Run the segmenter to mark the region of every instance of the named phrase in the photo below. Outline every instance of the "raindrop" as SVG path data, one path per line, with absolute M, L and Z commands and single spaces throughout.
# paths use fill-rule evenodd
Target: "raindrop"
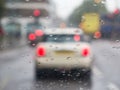
M 56 45 L 56 50 L 58 48 Z
M 36 84 L 35 87 L 38 88 L 39 88 L 39 84 Z
M 100 22 L 103 26 L 104 22 L 103 19 L 102 21 L 101 19 Z
M 68 74 L 68 76 L 71 76 L 71 74 Z
M 119 88 L 113 83 L 111 83 L 107 85 L 108 90 L 119 90 Z
M 33 18 L 33 16 L 28 16 L 31 18 Z
M 105 4 L 105 1 L 101 1 L 102 4 Z
M 30 42 L 32 41 L 28 41 L 28 45 Z
M 28 62 L 31 63 L 31 61 Z
M 75 30 L 76 33 L 80 33 L 79 32 L 78 28 L 77 30 Z
M 64 76 L 65 76 L 65 73 L 61 74 Z
M 80 73 L 77 73 L 76 75 L 77 77 L 80 76 Z
M 94 0 L 94 2 L 98 4 L 99 2 L 100 4 L 101 0 Z
M 27 3 L 29 0 L 26 0 Z
M 52 45 L 49 46 L 52 47 Z
M 73 80 L 76 80 L 76 78 L 73 78 Z
M 70 25 L 71 26 L 73 26 L 72 22 Z
M 75 50 L 77 48 L 74 47 L 73 49 Z
M 35 46 L 35 44 L 32 44 L 32 46 Z
M 81 80 L 77 83 L 81 84 L 83 82 Z
M 112 48 L 116 48 L 114 45 Z
M 63 85 L 64 84 L 60 84 L 61 88 Z
M 46 18 L 47 19 L 49 19 L 48 15 Z
M 68 60 L 69 60 L 73 59 L 70 57 L 65 58 Z
M 54 35 L 49 35 L 51 37 Z
M 51 60 L 54 60 L 54 58 L 51 58 Z
M 93 4 L 93 6 L 98 6 L 95 4 Z
M 117 44 L 119 41 L 120 40 L 116 40 Z
M 57 38 L 54 38 L 54 40 L 57 40 Z
M 80 44 L 77 44 L 77 46 L 80 46 Z
M 10 67 L 7 68 L 10 69 Z
M 71 83 L 67 82 L 67 86 L 68 85 Z
M 84 89 L 80 87 L 80 90 L 82 90 Z

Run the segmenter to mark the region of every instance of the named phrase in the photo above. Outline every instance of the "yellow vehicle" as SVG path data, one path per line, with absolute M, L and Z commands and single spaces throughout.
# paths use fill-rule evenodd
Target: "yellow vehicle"
M 80 24 L 80 26 L 85 33 L 88 34 L 93 34 L 98 31 L 99 31 L 100 25 L 100 16 L 96 13 L 87 13 L 82 16 L 82 20 Z

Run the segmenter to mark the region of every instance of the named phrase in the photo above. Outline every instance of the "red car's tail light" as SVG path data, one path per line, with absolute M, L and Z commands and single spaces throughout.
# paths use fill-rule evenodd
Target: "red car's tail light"
M 28 37 L 29 40 L 35 40 L 36 38 L 35 34 L 34 33 L 30 33 Z
M 45 56 L 46 52 L 45 48 L 41 46 L 37 48 L 37 53 L 36 51 L 37 55 L 37 56 L 41 57 Z
M 90 50 L 87 48 L 85 48 L 83 49 L 81 55 L 82 53 L 82 56 L 86 57 L 90 54 Z

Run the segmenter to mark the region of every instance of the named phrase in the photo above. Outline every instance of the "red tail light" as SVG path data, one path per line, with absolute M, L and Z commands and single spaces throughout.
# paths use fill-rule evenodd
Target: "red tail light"
M 46 52 L 44 47 L 38 47 L 37 50 L 37 56 L 41 57 L 45 56 Z
M 90 54 L 90 50 L 88 48 L 84 48 L 82 51 L 82 56 L 86 57 Z
M 76 35 L 78 34 L 74 35 L 74 40 L 76 41 L 80 41 L 80 35 Z
M 30 33 L 28 37 L 29 40 L 35 40 L 36 38 L 35 34 L 34 33 Z
M 43 36 L 44 34 L 42 30 L 36 30 L 35 33 L 36 36 Z

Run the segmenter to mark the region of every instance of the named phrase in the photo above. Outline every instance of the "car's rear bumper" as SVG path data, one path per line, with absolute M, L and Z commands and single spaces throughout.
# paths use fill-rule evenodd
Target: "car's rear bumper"
M 93 60 L 93 59 L 86 57 L 87 58 L 73 57 L 75 58 L 68 57 L 67 59 L 62 57 L 54 58 L 52 58 L 48 57 L 50 58 L 44 57 L 40 58 L 36 58 L 36 64 L 37 68 L 44 69 L 52 69 L 56 68 L 61 69 L 66 69 L 67 70 L 77 68 L 91 68 L 91 67 Z

